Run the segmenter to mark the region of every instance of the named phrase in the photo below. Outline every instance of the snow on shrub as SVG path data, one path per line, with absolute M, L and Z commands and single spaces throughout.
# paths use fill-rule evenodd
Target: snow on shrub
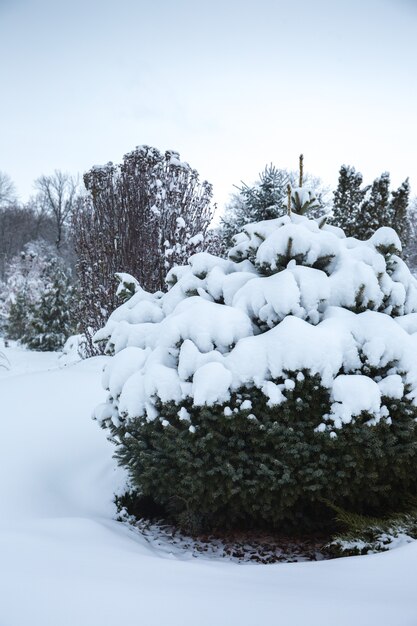
M 85 335 L 81 334 L 77 334 L 75 335 L 70 335 L 63 346 L 61 355 L 59 357 L 60 365 L 64 367 L 79 362 L 79 361 L 87 358 L 87 341 Z
M 237 237 L 227 260 L 203 252 L 190 257 L 188 266 L 172 268 L 167 276 L 168 292 L 149 294 L 130 280 L 132 296 L 116 310 L 94 340 L 106 343 L 107 353 L 113 355 L 102 380 L 109 393 L 107 402 L 96 409 L 95 418 L 108 429 L 117 446 L 117 459 L 129 469 L 132 485 L 140 493 L 165 506 L 179 522 L 190 527 L 227 525 L 292 525 L 313 526 L 329 512 L 321 502 L 326 498 L 357 512 L 375 511 L 398 504 L 416 490 L 417 418 L 417 323 L 417 283 L 400 257 L 401 243 L 391 228 L 380 228 L 367 242 L 345 237 L 342 230 L 293 213 L 285 217 L 247 225 Z

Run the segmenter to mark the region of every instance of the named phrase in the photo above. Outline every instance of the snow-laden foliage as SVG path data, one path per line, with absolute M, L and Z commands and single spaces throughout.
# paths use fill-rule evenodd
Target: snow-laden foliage
M 128 466 L 134 486 L 142 493 L 171 508 L 186 524 L 197 517 L 203 523 L 309 523 L 323 514 L 320 502 L 324 496 L 360 510 L 396 502 L 417 487 L 415 472 L 408 471 L 416 459 L 417 373 L 417 283 L 400 257 L 401 245 L 394 230 L 382 227 L 367 242 L 345 237 L 342 230 L 294 213 L 284 217 L 247 225 L 236 238 L 227 261 L 203 252 L 190 257 L 188 265 L 171 269 L 167 276 L 169 292 L 149 294 L 136 285 L 134 295 L 115 311 L 94 339 L 107 344 L 107 352 L 114 355 L 104 374 L 103 384 L 109 393 L 107 402 L 96 409 L 95 418 L 110 430 L 118 446 L 118 459 Z

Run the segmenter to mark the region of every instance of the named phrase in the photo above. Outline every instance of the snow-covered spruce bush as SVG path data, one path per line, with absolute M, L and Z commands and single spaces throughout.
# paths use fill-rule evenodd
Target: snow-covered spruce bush
M 135 294 L 117 309 L 96 337 L 113 356 L 104 373 L 104 386 L 109 392 L 108 401 L 96 409 L 95 418 L 108 429 L 117 447 L 117 459 L 129 470 L 133 488 L 166 507 L 179 522 L 189 526 L 252 525 L 314 525 L 333 515 L 322 503 L 324 498 L 355 512 L 376 512 L 396 506 L 416 491 L 417 429 L 417 283 L 399 256 L 400 242 L 392 228 L 380 228 L 367 242 L 345 237 L 341 230 L 293 213 L 289 216 L 248 225 L 236 238 L 227 261 L 203 252 L 190 257 L 188 266 L 172 268 L 167 276 L 168 292 L 151 294 L 134 285 Z

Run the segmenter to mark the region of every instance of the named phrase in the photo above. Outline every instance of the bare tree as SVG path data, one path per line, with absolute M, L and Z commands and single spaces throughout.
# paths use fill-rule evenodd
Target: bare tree
M 67 173 L 55 170 L 52 176 L 42 176 L 35 181 L 35 185 L 39 192 L 40 201 L 44 210 L 54 218 L 56 227 L 56 248 L 60 252 L 63 236 L 64 227 L 69 221 L 77 201 L 78 185 L 78 181 Z
M 174 265 L 185 263 L 189 254 L 199 249 L 203 244 L 205 234 L 212 215 L 210 204 L 213 190 L 209 183 L 199 181 L 198 173 L 187 164 L 180 161 L 178 153 L 169 150 L 164 154 L 149 146 L 141 146 L 125 156 L 122 165 L 108 164 L 102 167 L 94 167 L 84 175 L 84 182 L 88 193 L 83 205 L 73 215 L 73 234 L 77 257 L 77 273 L 81 291 L 79 318 L 81 329 L 86 333 L 90 354 L 93 350 L 91 336 L 106 320 L 109 312 L 116 307 L 115 286 L 115 273 L 126 272 L 137 278 L 142 287 L 150 291 L 157 291 L 164 287 L 164 279 L 168 269 Z
M 23 249 L 24 245 L 31 241 L 43 240 L 51 244 L 55 243 L 55 225 L 53 219 L 47 214 L 40 212 L 35 201 L 31 201 L 24 205 L 13 203 L 3 207 L 0 211 L 0 281 L 4 279 L 7 266 L 11 259 Z
M 16 189 L 14 184 L 9 176 L 4 172 L 0 171 L 0 209 L 11 204 L 16 201 Z

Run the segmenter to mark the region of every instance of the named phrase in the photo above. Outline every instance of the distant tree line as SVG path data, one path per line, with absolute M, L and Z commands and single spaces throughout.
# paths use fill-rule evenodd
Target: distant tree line
M 42 350 L 55 350 L 61 348 L 67 337 L 75 331 L 76 326 L 73 316 L 73 273 L 75 258 L 70 219 L 81 196 L 77 180 L 65 172 L 55 171 L 52 175 L 39 177 L 35 182 L 36 193 L 27 203 L 20 203 L 17 199 L 14 186 L 7 175 L 0 173 L 0 330 L 7 338 L 20 340 L 30 348 Z
M 27 243 L 37 241 L 42 241 L 52 245 L 56 250 L 56 254 L 64 259 L 67 265 L 73 267 L 75 261 L 70 224 L 70 219 L 76 205 L 80 200 L 80 189 L 76 179 L 68 174 L 56 170 L 53 175 L 41 177 L 35 181 L 36 194 L 26 203 L 18 202 L 14 186 L 7 175 L 0 171 L 0 280 L 4 281 L 7 267 L 15 255 L 19 254 Z

